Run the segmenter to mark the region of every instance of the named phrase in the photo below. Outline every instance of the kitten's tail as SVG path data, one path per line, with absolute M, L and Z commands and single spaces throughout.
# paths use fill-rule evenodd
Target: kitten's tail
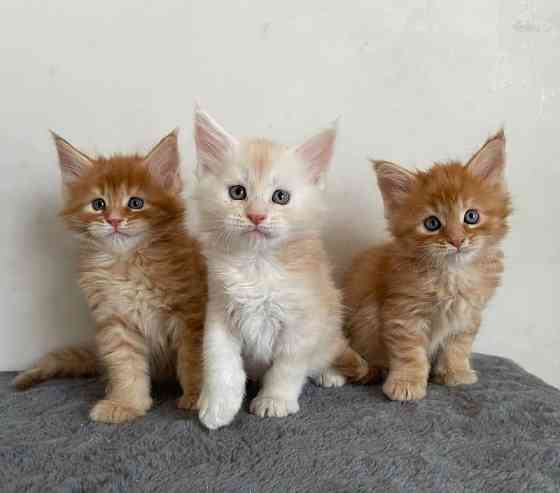
M 333 363 L 332 367 L 345 377 L 349 382 L 354 383 L 366 384 L 379 381 L 382 377 L 383 373 L 381 368 L 370 367 L 365 359 L 361 357 L 358 353 L 348 346 L 341 355 L 338 356 Z
M 13 380 L 13 384 L 20 390 L 26 389 L 36 384 L 55 377 L 89 377 L 98 375 L 100 367 L 95 349 L 93 346 L 82 346 L 68 347 L 53 351 L 49 353 L 36 362 L 32 367 L 22 372 Z

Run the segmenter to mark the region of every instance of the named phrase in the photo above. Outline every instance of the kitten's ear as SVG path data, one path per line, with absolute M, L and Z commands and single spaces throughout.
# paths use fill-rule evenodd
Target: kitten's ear
M 413 173 L 398 165 L 387 161 L 369 160 L 373 163 L 374 170 L 377 176 L 378 185 L 381 192 L 387 216 L 397 207 L 401 206 L 411 190 L 416 178 Z
M 335 121 L 328 127 L 324 129 L 297 147 L 294 151 L 297 156 L 309 166 L 309 176 L 313 184 L 323 186 L 325 177 L 334 151 L 334 146 L 336 139 L 338 121 Z
M 506 160 L 505 146 L 506 142 L 504 131 L 501 128 L 494 136 L 490 137 L 480 149 L 473 156 L 466 165 L 467 169 L 476 175 L 493 184 L 497 184 L 503 181 L 503 177 Z
M 165 189 L 175 193 L 181 192 L 182 188 L 182 182 L 180 174 L 180 156 L 178 148 L 178 137 L 179 129 L 177 128 L 166 136 L 155 146 L 152 149 L 144 159 L 144 162 L 153 178 Z
M 197 105 L 195 105 L 194 118 L 194 135 L 197 157 L 197 175 L 201 177 L 209 173 L 214 174 L 218 174 L 225 162 L 231 159 L 239 145 L 239 141 L 231 135 L 222 127 L 206 112 Z
M 50 131 L 55 143 L 58 155 L 62 178 L 63 185 L 66 186 L 70 185 L 76 181 L 94 166 L 92 159 L 74 147 L 64 139 L 52 131 Z

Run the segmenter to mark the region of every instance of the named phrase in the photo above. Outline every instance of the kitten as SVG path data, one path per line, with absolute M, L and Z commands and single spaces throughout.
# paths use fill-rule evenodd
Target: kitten
M 213 429 L 229 424 L 240 408 L 244 396 L 246 377 L 262 381 L 262 388 L 250 405 L 251 412 L 259 416 L 283 417 L 299 411 L 298 398 L 308 376 L 321 386 L 340 386 L 348 378 L 353 380 L 368 379 L 369 373 L 366 362 L 350 349 L 342 333 L 342 314 L 341 295 L 331 278 L 331 268 L 320 237 L 321 224 L 327 216 L 323 191 L 326 172 L 332 155 L 336 132 L 334 127 L 326 129 L 296 148 L 285 147 L 263 139 L 239 140 L 229 134 L 204 111 L 197 109 L 195 113 L 195 138 L 198 161 L 197 175 L 199 179 L 194 198 L 194 220 L 208 264 L 209 297 L 204 340 L 204 382 L 199 405 L 199 418 L 206 427 Z
M 392 163 L 376 161 L 374 166 L 384 203 L 386 216 L 393 239 L 385 244 L 371 248 L 356 258 L 346 280 L 345 289 L 345 302 L 349 309 L 348 324 L 352 346 L 373 365 L 390 369 L 383 387 L 384 393 L 392 400 L 415 400 L 425 397 L 430 369 L 436 382 L 447 385 L 473 384 L 478 379 L 470 364 L 472 345 L 481 323 L 481 313 L 499 284 L 503 265 L 500 243 L 508 231 L 507 219 L 511 212 L 510 199 L 503 175 L 505 164 L 505 136 L 501 130 L 486 142 L 465 166 L 457 162 L 435 165 L 428 171 L 411 172 Z
M 177 405 L 187 409 L 194 408 L 199 396 L 202 368 L 201 356 L 206 290 L 205 264 L 195 241 L 189 237 L 184 227 L 184 206 L 181 198 L 182 184 L 179 169 L 180 162 L 177 141 L 177 132 L 167 135 L 146 157 L 137 155 L 90 158 L 54 134 L 62 175 L 65 203 L 61 215 L 68 227 L 80 240 L 79 280 L 88 302 L 97 327 L 95 348 L 68 348 L 48 354 L 33 367 L 16 377 L 16 387 L 25 388 L 54 376 L 88 376 L 97 374 L 101 366 L 106 371 L 108 380 L 107 395 L 93 407 L 89 417 L 96 421 L 115 423 L 126 421 L 144 414 L 151 408 L 150 377 L 157 379 L 178 376 L 184 393 Z

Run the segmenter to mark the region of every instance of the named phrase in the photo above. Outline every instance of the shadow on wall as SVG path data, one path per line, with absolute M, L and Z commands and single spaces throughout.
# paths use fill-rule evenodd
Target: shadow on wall
M 31 287 L 33 309 L 38 312 L 33 318 L 35 324 L 30 330 L 34 338 L 44 351 L 67 344 L 81 342 L 94 336 L 93 325 L 89 316 L 89 310 L 79 287 L 77 277 L 78 243 L 67 230 L 58 216 L 61 200 L 54 195 L 45 193 L 43 199 L 35 202 L 42 204 L 34 212 L 31 225 L 25 230 L 26 240 L 20 245 L 27 250 L 21 253 L 31 260 L 29 267 L 29 280 Z

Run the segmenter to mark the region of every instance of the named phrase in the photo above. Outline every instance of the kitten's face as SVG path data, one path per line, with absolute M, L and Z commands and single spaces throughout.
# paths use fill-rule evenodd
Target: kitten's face
M 105 250 L 120 253 L 131 251 L 143 241 L 158 234 L 167 226 L 182 217 L 183 207 L 177 194 L 180 189 L 180 183 L 175 164 L 168 164 L 175 159 L 173 148 L 176 143 L 176 135 L 168 136 L 173 142 L 162 141 L 158 146 L 171 147 L 166 149 L 155 148 L 146 158 L 139 156 L 115 156 L 108 159 L 91 159 L 70 146 L 67 142 L 55 136 L 61 164 L 65 189 L 65 205 L 61 214 L 69 228 L 83 239 L 94 243 Z M 165 170 L 166 175 L 155 175 L 160 170 Z M 168 186 L 164 187 L 166 181 Z
M 322 178 L 330 158 L 334 141 L 334 130 L 330 129 L 311 143 L 317 153 L 317 147 L 327 147 L 320 156 L 313 155 L 311 150 L 304 145 L 293 150 L 262 139 L 256 139 L 238 142 L 231 137 L 225 152 L 220 152 L 210 158 L 204 154 L 204 149 L 216 150 L 216 146 L 208 144 L 208 138 L 215 138 L 216 130 L 209 136 L 207 127 L 196 133 L 199 158 L 199 182 L 196 193 L 198 220 L 197 229 L 208 241 L 225 245 L 228 249 L 259 250 L 273 247 L 283 242 L 318 232 L 322 224 L 325 208 L 322 190 Z
M 492 139 L 465 165 L 459 163 L 437 164 L 426 172 L 412 173 L 388 163 L 376 163 L 380 187 L 385 187 L 384 197 L 390 229 L 396 239 L 405 249 L 418 258 L 430 259 L 436 262 L 468 262 L 485 249 L 496 244 L 503 239 L 508 229 L 507 218 L 511 212 L 510 199 L 503 180 L 504 152 L 505 140 L 502 133 Z

